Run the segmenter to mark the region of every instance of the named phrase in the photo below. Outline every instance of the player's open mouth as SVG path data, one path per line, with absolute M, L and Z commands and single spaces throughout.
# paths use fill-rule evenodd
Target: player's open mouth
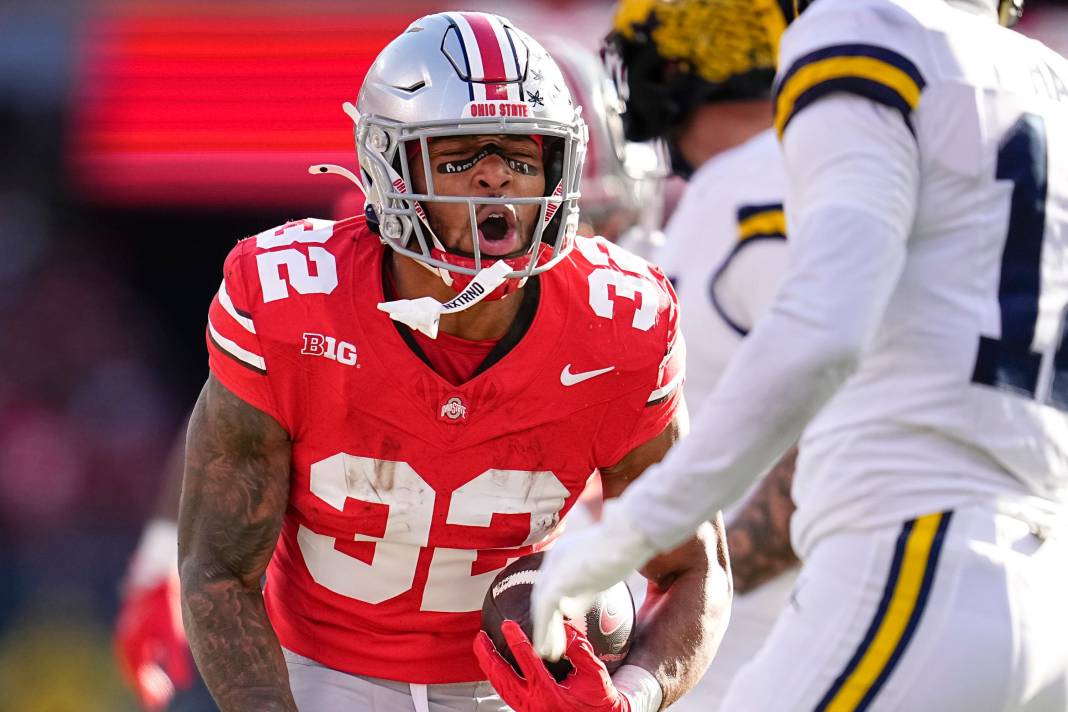
M 480 208 L 476 215 L 478 231 L 479 247 L 481 253 L 498 257 L 508 255 L 520 249 L 522 239 L 517 228 L 517 221 L 514 209 L 511 205 L 485 205 Z

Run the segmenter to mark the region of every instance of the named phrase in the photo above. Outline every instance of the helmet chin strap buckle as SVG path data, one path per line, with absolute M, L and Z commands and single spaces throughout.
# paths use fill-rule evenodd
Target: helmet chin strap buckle
M 429 338 L 436 339 L 441 315 L 455 313 L 468 309 L 481 301 L 503 283 L 513 268 L 503 260 L 498 260 L 492 266 L 482 269 L 465 289 L 447 302 L 442 303 L 429 296 L 415 299 L 401 299 L 378 304 L 378 309 L 388 314 L 391 318 L 427 335 Z

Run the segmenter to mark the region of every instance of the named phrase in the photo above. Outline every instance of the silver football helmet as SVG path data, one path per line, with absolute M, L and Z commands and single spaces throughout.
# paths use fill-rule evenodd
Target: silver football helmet
M 626 108 L 611 77 L 597 53 L 560 38 L 548 37 L 542 40 L 560 67 L 575 99 L 583 107 L 583 116 L 589 128 L 589 141 L 582 183 L 581 218 L 598 234 L 616 242 L 625 232 L 636 238 L 635 230 L 649 232 L 659 230 L 663 215 L 663 183 L 670 173 L 666 154 L 659 142 L 636 143 L 626 140 L 621 116 Z
M 381 52 L 365 77 L 355 108 L 346 108 L 355 121 L 355 138 L 368 219 L 388 246 L 437 272 L 446 283 L 459 290 L 484 268 L 501 258 L 512 268 L 507 277 L 518 281 L 551 268 L 571 251 L 578 222 L 579 189 L 588 133 L 559 68 L 543 47 L 504 18 L 486 13 L 447 12 L 425 16 L 414 22 Z M 526 198 L 440 195 L 436 192 L 428 157 L 428 141 L 436 136 L 518 134 L 541 135 L 547 188 L 544 196 Z M 538 204 L 541 210 L 527 248 L 522 255 L 498 258 L 480 253 L 476 215 L 478 207 L 487 204 Z M 423 207 L 433 203 L 467 203 L 474 254 L 470 256 L 447 250 L 432 229 Z M 425 193 L 414 193 L 410 160 L 421 160 L 427 186 Z

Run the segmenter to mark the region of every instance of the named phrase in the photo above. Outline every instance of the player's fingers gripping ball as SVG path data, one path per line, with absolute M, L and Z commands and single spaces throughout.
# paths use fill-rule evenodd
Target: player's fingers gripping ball
M 506 621 L 514 621 L 529 639 L 533 624 L 530 605 L 531 591 L 543 559 L 543 553 L 536 553 L 519 559 L 502 570 L 493 581 L 484 600 L 482 612 L 482 627 L 498 653 L 516 670 L 520 670 L 501 626 Z M 587 638 L 595 656 L 611 671 L 620 665 L 628 652 L 633 635 L 635 612 L 630 590 L 624 582 L 619 583 L 593 596 L 587 605 L 576 611 L 569 621 Z M 555 662 L 545 662 L 546 666 L 556 680 L 563 680 L 572 670 L 572 662 L 559 656 Z
M 515 667 L 504 660 L 495 648 L 485 632 L 480 632 L 475 644 L 475 652 L 484 670 L 504 701 L 518 712 L 559 712 L 572 709 L 587 712 L 628 712 L 631 704 L 615 687 L 607 668 L 595 652 L 589 640 L 570 623 L 565 625 L 566 655 L 572 670 L 562 682 L 554 678 L 519 625 L 513 621 L 503 621 L 502 632 L 509 650 L 514 653 Z

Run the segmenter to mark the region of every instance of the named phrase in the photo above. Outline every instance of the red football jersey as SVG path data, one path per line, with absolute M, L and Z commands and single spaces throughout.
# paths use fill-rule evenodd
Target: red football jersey
M 277 420 L 292 437 L 291 495 L 282 532 L 268 571 L 264 600 L 282 646 L 330 667 L 353 673 L 416 683 L 447 683 L 485 679 L 471 650 L 485 592 L 496 573 L 515 558 L 545 547 L 595 469 L 612 465 L 663 430 L 680 405 L 684 358 L 675 297 L 661 271 L 600 238 L 578 238 L 578 249 L 540 278 L 540 298 L 527 334 L 501 360 L 459 387 L 440 377 L 411 350 L 378 304 L 383 301 L 382 268 L 386 248 L 359 217 L 338 223 L 304 219 L 239 242 L 226 261 L 222 286 L 209 311 L 208 342 L 211 371 L 228 389 Z

